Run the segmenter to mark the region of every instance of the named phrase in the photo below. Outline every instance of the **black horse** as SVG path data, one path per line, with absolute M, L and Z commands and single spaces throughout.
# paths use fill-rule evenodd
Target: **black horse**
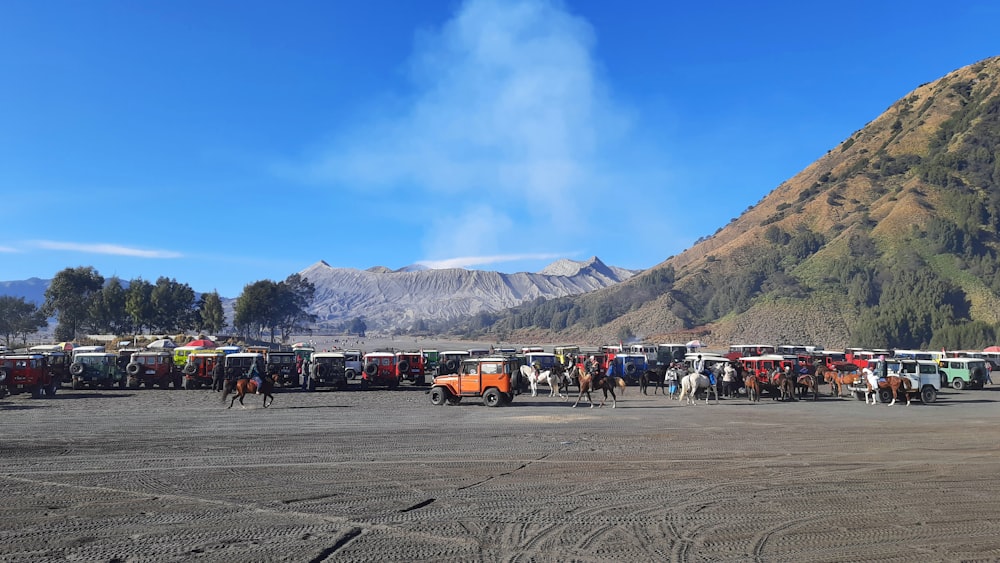
M 658 390 L 665 394 L 664 381 L 667 369 L 666 364 L 652 369 L 648 369 L 644 371 L 639 380 L 640 390 L 644 395 L 647 394 L 648 387 L 652 384 L 654 388 L 654 396 Z

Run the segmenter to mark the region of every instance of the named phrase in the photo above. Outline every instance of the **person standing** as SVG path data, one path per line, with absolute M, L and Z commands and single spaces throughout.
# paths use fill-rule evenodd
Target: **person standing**
M 301 366 L 302 385 L 301 387 L 303 391 L 309 391 L 310 389 L 311 376 L 310 371 L 311 366 L 308 359 L 303 359 Z
M 223 375 L 223 362 L 221 358 L 217 358 L 213 365 L 212 374 L 212 390 L 221 392 L 223 389 L 223 384 L 224 380 Z

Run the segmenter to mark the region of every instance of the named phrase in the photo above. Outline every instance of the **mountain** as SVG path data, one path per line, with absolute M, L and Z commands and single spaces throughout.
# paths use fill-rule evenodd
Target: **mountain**
M 333 268 L 322 260 L 298 273 L 316 286 L 315 297 L 309 310 L 318 316 L 320 325 L 339 326 L 356 317 L 363 317 L 369 329 L 378 330 L 407 329 L 420 325 L 430 328 L 447 325 L 448 321 L 482 314 L 493 314 L 505 309 L 541 298 L 546 299 L 589 292 L 616 284 L 635 275 L 635 271 L 607 266 L 595 256 L 586 261 L 559 260 L 538 273 L 523 272 L 508 274 L 492 271 L 456 269 L 430 269 L 409 267 L 394 271 L 382 266 L 361 270 L 346 268 Z
M 22 297 L 28 302 L 41 306 L 45 300 L 45 292 L 48 287 L 50 280 L 44 280 L 37 278 L 30 278 L 26 280 L 14 281 L 6 281 L 0 282 L 0 295 L 18 297 Z
M 515 308 L 496 322 L 489 330 L 525 337 L 600 342 L 626 336 L 664 341 L 696 336 L 715 348 L 738 342 L 802 343 L 838 348 L 849 346 L 970 349 L 997 343 L 1000 296 L 1000 58 L 991 58 L 955 71 L 931 83 L 921 85 L 798 174 L 790 178 L 705 240 L 620 284 L 588 294 Z

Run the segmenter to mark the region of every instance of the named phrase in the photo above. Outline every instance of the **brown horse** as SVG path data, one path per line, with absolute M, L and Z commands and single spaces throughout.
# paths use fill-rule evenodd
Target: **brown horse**
M 585 370 L 581 370 L 578 366 L 574 366 L 573 370 L 579 386 L 579 392 L 577 400 L 573 405 L 574 409 L 578 404 L 585 393 L 592 409 L 594 405 L 591 395 L 591 390 L 596 391 L 599 389 L 603 391 L 604 395 L 599 407 L 603 407 L 610 392 L 613 402 L 612 408 L 616 408 L 617 399 L 615 393 L 616 384 L 610 377 L 589 374 Z
M 232 392 L 236 392 L 227 409 L 232 407 L 234 403 L 238 400 L 243 408 L 245 408 L 243 400 L 245 395 L 250 394 L 256 394 L 258 390 L 258 386 L 254 380 L 246 378 L 242 378 L 237 380 L 227 380 L 225 384 L 222 399 L 223 404 L 228 395 Z M 275 382 L 276 374 L 275 378 L 262 378 L 262 383 L 259 390 L 260 394 L 263 395 L 263 407 L 267 409 L 273 402 L 274 398 L 272 394 Z
M 876 390 L 872 388 L 872 382 L 866 378 L 866 385 L 867 389 L 866 398 L 866 404 L 868 395 L 872 395 L 872 405 L 876 404 L 876 397 L 883 402 L 887 399 L 890 392 L 892 397 L 891 402 L 886 406 L 894 406 L 901 392 L 905 396 L 907 406 L 911 405 L 910 391 L 912 391 L 912 384 L 909 378 L 896 375 L 889 375 L 884 379 L 879 379 Z
M 771 378 L 771 383 L 777 390 L 778 394 L 773 398 L 777 399 L 779 395 L 781 401 L 789 400 L 794 401 L 795 376 L 788 371 L 777 371 Z
M 759 381 L 756 374 L 750 373 L 744 377 L 744 385 L 747 392 L 748 400 L 752 402 L 759 402 L 760 398 L 760 388 Z
M 806 394 L 811 391 L 813 396 L 814 401 L 818 399 L 818 388 L 820 377 L 812 374 L 802 374 L 797 379 L 796 383 L 799 393 L 799 398 L 803 399 Z
M 830 384 L 831 395 L 837 396 L 838 398 L 843 396 L 843 389 L 848 385 L 855 383 L 860 377 L 857 366 L 845 363 L 835 365 L 834 369 L 825 369 L 822 373 L 824 382 Z

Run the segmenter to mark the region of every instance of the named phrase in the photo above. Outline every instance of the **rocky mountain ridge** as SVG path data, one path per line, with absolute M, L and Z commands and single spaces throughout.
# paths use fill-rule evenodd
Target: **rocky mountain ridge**
M 395 271 L 380 265 L 364 270 L 332 267 L 322 260 L 298 273 L 316 286 L 315 296 L 309 311 L 318 316 L 318 325 L 333 327 L 360 316 L 371 330 L 408 330 L 421 324 L 429 328 L 453 319 L 464 318 L 484 313 L 491 314 L 531 301 L 584 293 L 619 283 L 635 275 L 636 271 L 608 266 L 595 256 L 585 261 L 559 260 L 537 273 L 520 272 L 509 274 L 493 271 L 469 270 L 459 268 L 430 270 L 407 267 Z

